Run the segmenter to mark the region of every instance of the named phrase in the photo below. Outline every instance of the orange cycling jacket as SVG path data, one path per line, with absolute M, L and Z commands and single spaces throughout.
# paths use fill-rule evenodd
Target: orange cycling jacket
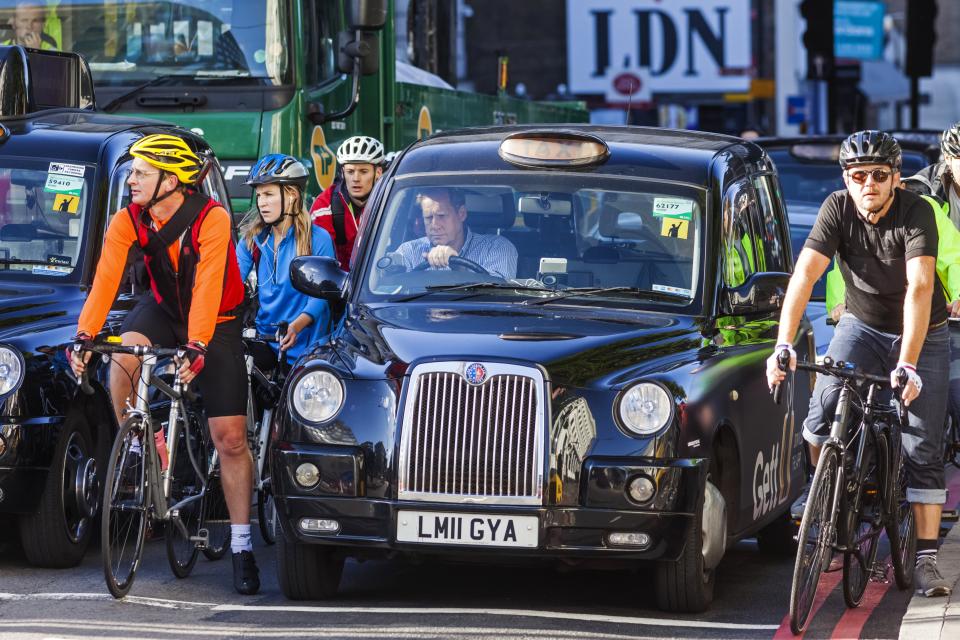
M 228 321 L 235 316 L 223 314 L 225 303 L 231 310 L 243 301 L 243 290 L 232 239 L 232 225 L 229 213 L 220 206 L 212 206 L 202 219 L 197 220 L 196 246 L 199 257 L 194 276 L 187 325 L 188 341 L 199 341 L 209 345 L 218 323 Z M 139 241 L 131 212 L 122 208 L 113 217 L 108 228 L 92 289 L 80 315 L 77 331 L 95 336 L 99 333 L 115 300 L 131 246 Z M 170 262 L 177 272 L 184 241 L 191 242 L 189 230 L 180 241 L 172 243 L 167 249 Z M 155 229 L 159 231 L 170 220 L 160 221 L 150 214 Z M 156 282 L 151 282 L 155 296 L 157 291 Z

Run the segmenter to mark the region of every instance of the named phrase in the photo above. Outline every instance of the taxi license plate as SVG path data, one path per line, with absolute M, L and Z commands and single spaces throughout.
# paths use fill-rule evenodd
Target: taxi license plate
M 396 536 L 397 541 L 417 543 L 536 548 L 538 544 L 538 518 L 534 516 L 508 516 L 470 513 L 428 512 L 403 510 L 398 512 Z

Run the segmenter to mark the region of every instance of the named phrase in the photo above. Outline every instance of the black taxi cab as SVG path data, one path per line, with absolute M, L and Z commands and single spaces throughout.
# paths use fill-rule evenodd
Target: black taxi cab
M 73 340 L 80 311 L 93 279 L 109 216 L 127 203 L 126 179 L 132 160 L 126 149 L 146 133 L 169 131 L 186 137 L 198 152 L 215 161 L 206 142 L 189 132 L 154 121 L 109 116 L 96 112 L 90 72 L 79 55 L 0 46 L 0 535 L 17 531 L 27 561 L 37 566 L 66 567 L 80 563 L 94 529 L 101 499 L 101 484 L 116 425 L 105 383 L 105 367 L 98 367 L 92 395 L 81 394 L 63 351 Z M 133 306 L 133 277 L 126 295 L 121 295 L 106 324 L 104 334 L 118 330 L 125 310 Z M 216 199 L 227 203 L 226 191 L 218 169 L 209 170 L 201 188 Z
M 329 343 L 316 345 L 298 361 L 285 384 L 285 405 L 273 422 L 272 475 L 279 522 L 278 574 L 284 594 L 297 600 L 330 597 L 337 591 L 345 558 L 384 554 L 440 555 L 504 563 L 527 556 L 573 565 L 627 567 L 648 562 L 655 570 L 658 605 L 666 610 L 699 611 L 709 606 L 725 549 L 737 539 L 757 535 L 762 547 L 790 549 L 789 505 L 805 485 L 805 462 L 800 433 L 811 385 L 798 379 L 792 402 L 775 405 L 766 388 L 763 366 L 775 343 L 779 312 L 793 264 L 781 191 L 772 163 L 759 147 L 739 139 L 704 133 L 641 128 L 560 125 L 472 129 L 435 135 L 404 150 L 379 183 L 367 207 L 349 275 L 328 258 L 302 256 L 290 267 L 296 287 L 342 308 L 343 316 Z M 810 324 L 804 320 L 795 345 L 800 357 L 813 354 Z

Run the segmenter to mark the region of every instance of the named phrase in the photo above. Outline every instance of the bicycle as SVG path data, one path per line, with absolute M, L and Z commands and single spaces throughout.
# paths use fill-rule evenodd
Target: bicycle
M 168 561 L 175 576 L 183 578 L 190 574 L 201 549 L 213 559 L 222 557 L 229 543 L 229 519 L 224 520 L 225 502 L 219 486 L 218 455 L 211 442 L 205 416 L 196 406 L 196 397 L 183 385 L 177 371 L 170 386 L 157 373 L 158 358 L 183 358 L 183 349 L 142 346 L 125 346 L 108 339 L 107 343 L 96 344 L 90 350 L 106 358 L 119 353 L 142 357 L 140 377 L 137 383 L 135 405 L 128 403 L 126 416 L 114 440 L 107 466 L 101 532 L 103 544 L 103 568 L 108 589 L 115 598 L 122 598 L 129 592 L 142 558 L 147 528 L 168 523 L 165 540 Z M 163 424 L 153 417 L 150 396 L 151 387 L 170 399 L 167 428 L 168 467 L 162 471 L 155 435 L 163 430 Z M 78 382 L 85 393 L 90 388 L 84 374 Z M 81 345 L 74 345 L 74 352 L 81 353 Z
M 276 512 L 270 484 L 269 472 L 265 472 L 268 459 L 269 435 L 272 416 L 280 396 L 280 389 L 283 383 L 280 376 L 284 361 L 284 352 L 278 350 L 276 363 L 269 377 L 256 366 L 249 348 L 255 343 L 279 343 L 286 334 L 288 325 L 285 321 L 277 324 L 278 329 L 276 334 L 261 334 L 254 328 L 245 328 L 242 335 L 245 344 L 248 348 L 245 357 L 248 376 L 247 432 L 251 450 L 254 456 L 254 480 L 257 499 L 258 522 L 263 539 L 269 546 L 276 543 Z M 263 412 L 258 423 L 256 418 L 257 412 L 254 402 L 253 384 L 255 380 L 263 392 L 264 403 Z
M 906 590 L 912 585 L 916 544 L 913 512 L 906 498 L 906 476 L 902 461 L 900 426 L 907 421 L 905 406 L 899 402 L 899 412 L 876 398 L 878 391 L 891 385 L 887 378 L 858 371 L 856 365 L 826 357 L 821 365 L 799 361 L 796 368 L 838 378 L 842 381 L 829 437 L 822 447 L 797 536 L 798 546 L 791 586 L 790 607 L 790 626 L 794 634 L 800 634 L 806 627 L 821 575 L 829 569 L 834 552 L 843 554 L 843 592 L 846 605 L 851 608 L 859 606 L 871 576 L 886 573 L 886 568 L 876 564 L 880 535 L 885 531 L 890 543 L 895 579 L 899 589 Z M 785 350 L 777 357 L 781 370 L 787 370 L 790 355 Z M 851 434 L 848 427 L 856 411 L 861 415 L 858 427 Z M 782 383 L 773 389 L 775 403 L 780 403 Z M 858 392 L 857 384 L 867 384 L 866 400 Z M 901 386 L 907 383 L 905 373 L 899 380 Z

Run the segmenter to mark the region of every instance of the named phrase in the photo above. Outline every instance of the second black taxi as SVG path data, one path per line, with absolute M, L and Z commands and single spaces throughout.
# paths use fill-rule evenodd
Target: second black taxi
M 789 507 L 806 482 L 800 428 L 809 396 L 809 380 L 796 380 L 792 402 L 774 405 L 762 373 L 775 341 L 780 307 L 793 264 L 786 217 L 775 169 L 761 148 L 735 138 L 696 132 L 586 126 L 488 128 L 445 133 L 414 144 L 399 156 L 371 195 L 349 275 L 328 258 L 301 257 L 290 267 L 297 287 L 344 310 L 330 343 L 318 344 L 298 361 L 285 386 L 285 407 L 274 420 L 271 464 L 279 523 L 278 575 L 285 595 L 295 599 L 326 598 L 336 593 L 345 558 L 388 554 L 447 555 L 507 564 L 528 557 L 581 566 L 654 564 L 658 605 L 669 611 L 698 611 L 708 608 L 725 549 L 739 538 L 757 535 L 762 548 L 791 550 Z M 814 356 L 810 324 L 804 320 L 795 347 L 801 358 Z

